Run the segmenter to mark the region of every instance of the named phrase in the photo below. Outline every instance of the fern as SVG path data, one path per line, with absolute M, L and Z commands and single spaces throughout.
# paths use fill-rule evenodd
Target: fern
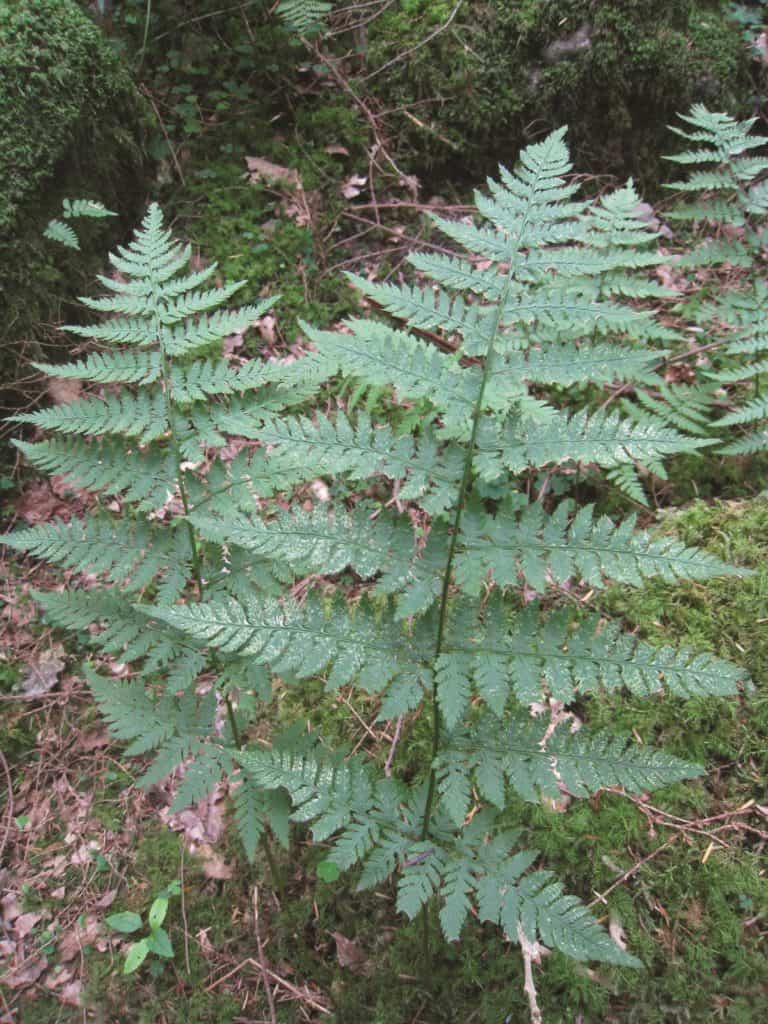
M 43 237 L 57 242 L 67 248 L 79 250 L 80 246 L 78 237 L 72 226 L 66 221 L 79 218 L 92 218 L 100 219 L 117 215 L 105 207 L 99 202 L 91 200 L 74 200 L 64 199 L 62 207 L 62 219 L 54 218 L 49 221 L 43 233 Z
M 715 114 L 696 106 L 684 121 L 696 128 L 695 132 L 673 129 L 696 147 L 670 158 L 692 169 L 687 179 L 671 186 L 695 195 L 694 202 L 677 209 L 674 216 L 707 221 L 719 237 L 705 243 L 684 263 L 706 262 L 709 266 L 743 267 L 751 270 L 746 288 L 739 282 L 735 289 L 727 277 L 715 300 L 704 304 L 692 303 L 682 306 L 709 335 L 721 341 L 704 373 L 699 393 L 709 395 L 709 418 L 718 434 L 733 426 L 749 428 L 718 450 L 728 455 L 750 455 L 768 449 L 768 403 L 761 391 L 760 379 L 768 365 L 768 344 L 763 325 L 766 289 L 761 279 L 762 265 L 761 250 L 765 237 L 764 221 L 768 206 L 768 193 L 765 180 L 768 158 L 755 150 L 764 150 L 768 138 L 751 133 L 756 119 L 738 121 L 726 114 Z M 717 389 L 727 388 L 725 404 L 734 407 L 714 420 L 714 395 Z
M 307 36 L 315 34 L 321 30 L 324 20 L 331 11 L 333 5 L 325 0 L 280 0 L 277 6 L 277 12 L 287 29 L 293 33 Z
M 438 230 L 468 251 L 462 257 L 416 256 L 413 265 L 435 283 L 429 289 L 354 281 L 394 321 L 351 319 L 340 334 L 305 327 L 315 350 L 289 367 L 258 362 L 235 372 L 216 352 L 226 332 L 247 326 L 269 303 L 237 313 L 215 311 L 237 286 L 210 287 L 211 271 L 187 273 L 188 249 L 174 244 L 154 206 L 132 244 L 112 258 L 120 279 L 103 281 L 111 294 L 88 304 L 107 318 L 89 332 L 115 350 L 92 354 L 63 372 L 87 380 L 94 393 L 71 406 L 20 416 L 28 427 L 53 429 L 55 439 L 20 445 L 32 462 L 123 500 L 123 515 L 36 528 L 11 537 L 11 545 L 75 570 L 98 572 L 105 588 L 37 596 L 51 622 L 89 632 L 96 651 L 132 665 L 129 682 L 89 672 L 91 689 L 116 735 L 135 753 L 156 753 L 141 783 L 179 773 L 175 808 L 204 796 L 226 776 L 231 784 L 235 821 L 250 859 L 268 826 L 287 844 L 289 818 L 331 847 L 329 857 L 341 870 L 357 869 L 361 888 L 394 880 L 397 908 L 409 918 L 436 902 L 445 938 L 456 941 L 470 913 L 499 926 L 512 941 L 540 941 L 577 958 L 635 965 L 574 897 L 566 895 L 519 833 L 505 828 L 514 797 L 537 800 L 564 787 L 577 798 L 609 785 L 636 792 L 690 777 L 698 768 L 620 737 L 557 728 L 529 719 L 526 706 L 550 697 L 566 704 L 591 692 L 626 688 L 637 694 L 715 695 L 734 693 L 745 678 L 739 670 L 706 654 L 648 645 L 611 624 L 561 606 L 564 587 L 704 578 L 736 571 L 709 555 L 597 515 L 591 507 L 531 496 L 530 474 L 545 466 L 552 475 L 586 466 L 623 472 L 713 443 L 693 429 L 695 407 L 685 418 L 562 409 L 551 385 L 650 381 L 654 357 L 646 343 L 667 344 L 671 332 L 627 300 L 658 294 L 641 276 L 656 260 L 653 231 L 638 219 L 632 186 L 597 201 L 579 200 L 561 130 L 521 153 L 520 165 L 475 198 L 482 224 L 436 220 Z M 328 691 L 351 685 L 377 697 L 382 720 L 431 705 L 432 754 L 410 783 L 294 731 L 265 746 L 244 747 L 248 725 L 270 695 L 273 675 L 289 686 L 320 678 Z M 386 392 L 389 406 L 417 403 L 422 413 L 397 432 L 373 406 L 308 412 L 300 405 L 338 377 L 353 393 Z M 327 478 L 331 500 L 306 509 L 295 489 L 319 477 Z M 216 455 L 234 433 L 252 442 L 230 463 Z M 197 677 L 210 670 L 217 682 L 200 696 Z M 439 352 L 423 334 L 439 335 Z

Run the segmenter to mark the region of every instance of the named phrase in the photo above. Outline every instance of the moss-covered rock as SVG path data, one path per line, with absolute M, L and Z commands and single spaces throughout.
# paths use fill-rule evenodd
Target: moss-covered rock
M 109 242 L 107 224 L 118 230 L 136 221 L 143 198 L 145 160 L 142 150 L 144 115 L 142 100 L 102 32 L 75 0 L 0 0 L 0 345 L 0 362 L 5 382 L 13 381 L 21 352 L 33 337 L 36 324 L 55 315 L 57 306 L 72 295 L 90 276 L 89 254 L 102 253 Z M 77 222 L 83 251 L 72 254 L 41 237 L 48 220 L 60 212 L 62 198 L 93 198 L 120 213 L 126 222 Z
M 454 6 L 452 0 L 403 0 L 372 24 L 368 60 L 371 82 L 386 108 L 404 107 L 422 123 L 407 122 L 398 146 L 402 154 L 419 154 L 412 160 L 417 170 L 437 169 L 455 181 L 492 170 L 497 162 L 512 162 L 520 148 L 560 124 L 570 124 L 569 139 L 577 170 L 593 174 L 633 175 L 644 190 L 651 191 L 664 176 L 660 155 L 671 146 L 665 126 L 676 112 L 699 100 L 714 108 L 738 111 L 749 92 L 749 58 L 738 28 L 726 19 L 720 4 L 682 0 L 495 0 L 475 0 L 460 7 L 452 23 L 431 41 L 377 76 L 375 70 L 447 23 Z

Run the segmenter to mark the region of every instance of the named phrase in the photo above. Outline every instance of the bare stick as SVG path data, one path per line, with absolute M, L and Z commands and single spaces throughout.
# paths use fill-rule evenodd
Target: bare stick
M 14 813 L 13 788 L 11 774 L 4 754 L 0 750 L 0 762 L 5 778 L 7 794 L 6 819 L 2 841 L 0 843 L 0 860 L 6 845 L 13 821 Z
M 384 767 L 384 773 L 387 778 L 391 777 L 392 771 L 392 764 L 400 736 L 404 716 L 400 714 L 397 719 L 394 736 L 390 748 Z
M 185 962 L 187 974 L 191 974 L 191 970 L 189 948 L 189 933 L 186 909 L 184 864 L 185 850 L 184 844 L 182 841 L 180 856 L 180 888 L 181 910 L 184 932 L 184 944 Z
M 542 948 L 537 941 L 529 941 L 523 930 L 522 925 L 518 923 L 517 934 L 520 945 L 524 963 L 524 991 L 529 1002 L 531 1024 L 542 1024 L 542 1017 L 537 998 L 537 993 L 533 976 L 532 963 L 540 964 Z
M 270 980 L 262 943 L 259 924 L 259 899 L 258 886 L 254 886 L 253 893 L 254 919 L 254 926 L 260 967 L 268 1004 L 271 1024 L 277 1024 L 277 1018 L 274 997 Z
M 598 903 L 606 903 L 606 897 L 615 889 L 621 885 L 634 875 L 646 864 L 653 859 L 663 851 L 671 846 L 677 839 L 679 835 L 674 835 L 671 839 L 665 842 L 656 848 L 648 855 L 637 862 L 618 877 L 614 881 L 608 888 L 601 893 L 596 894 L 596 897 L 588 905 L 589 909 L 593 907 Z
M 182 184 L 186 184 L 182 168 L 165 126 L 165 124 L 154 99 L 151 93 L 145 86 L 141 85 L 140 90 L 149 100 L 157 118 L 163 135 L 168 146 L 171 157 Z

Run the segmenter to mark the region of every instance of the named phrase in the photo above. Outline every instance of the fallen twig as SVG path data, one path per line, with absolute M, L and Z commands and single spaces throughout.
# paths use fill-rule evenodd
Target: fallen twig
M 262 942 L 259 923 L 259 899 L 258 886 L 254 886 L 253 891 L 254 923 L 258 954 L 266 996 L 269 1008 L 270 1018 L 271 1024 L 277 1024 L 277 1018 L 274 998 Z
M 542 948 L 538 941 L 531 942 L 527 937 L 520 923 L 518 923 L 517 934 L 520 945 L 524 963 L 524 991 L 528 999 L 530 1011 L 530 1024 L 542 1024 L 542 1017 L 537 998 L 537 993 L 533 976 L 532 963 L 540 964 Z

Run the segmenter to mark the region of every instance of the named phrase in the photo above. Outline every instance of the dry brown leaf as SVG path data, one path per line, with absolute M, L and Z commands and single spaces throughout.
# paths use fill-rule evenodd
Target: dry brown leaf
M 25 960 L 18 970 L 11 970 L 6 973 L 4 980 L 6 985 L 12 988 L 20 988 L 34 984 L 40 977 L 46 969 L 48 965 L 48 960 L 44 957 L 30 960 Z
M 365 966 L 365 955 L 358 945 L 352 940 L 348 939 L 339 932 L 331 932 L 336 944 L 337 961 L 341 967 L 349 969 L 354 972 L 361 972 Z
M 223 343 L 223 351 L 224 355 L 232 355 L 234 351 L 242 346 L 244 342 L 244 331 L 240 331 L 228 336 Z
M 66 984 L 66 983 L 71 982 L 73 974 L 72 970 L 64 968 L 62 965 L 56 964 L 52 971 L 47 974 L 44 981 L 44 988 L 52 990 Z
M 110 740 L 106 729 L 98 729 L 87 734 L 80 740 L 80 748 L 84 751 L 91 751 L 109 745 Z
M 81 1004 L 82 982 L 79 980 L 73 980 L 63 987 L 61 991 L 58 993 L 58 997 L 61 1002 L 78 1008 Z
M 275 345 L 277 338 L 276 331 L 277 319 L 271 314 L 267 314 L 258 321 L 258 331 L 264 341 L 270 346 Z
M 332 144 L 324 147 L 324 152 L 330 155 L 339 155 L 348 156 L 350 155 L 348 150 L 345 146 L 337 144 Z
M 62 645 L 56 645 L 41 654 L 36 663 L 30 665 L 21 685 L 24 693 L 29 697 L 39 697 L 44 695 L 55 687 L 59 679 L 59 675 L 65 664 L 63 658 L 64 651 Z
M 301 187 L 301 180 L 298 172 L 294 169 L 279 165 L 263 158 L 246 155 L 245 160 L 248 171 L 250 183 L 255 183 L 260 180 L 265 180 L 270 183 L 282 182 L 295 187 Z
M 202 846 L 198 852 L 203 860 L 202 866 L 205 876 L 211 879 L 218 880 L 227 880 L 233 877 L 234 871 L 232 867 L 226 863 L 220 855 L 213 852 L 210 847 Z
M 311 482 L 309 486 L 310 490 L 317 500 L 324 503 L 330 501 L 330 492 L 328 486 L 323 480 L 318 478 Z
M 5 925 L 11 924 L 21 913 L 18 902 L 18 898 L 16 894 L 12 892 L 7 892 L 0 900 L 0 905 L 2 908 L 2 918 Z
M 210 927 L 202 929 L 199 929 L 196 935 L 197 940 L 201 952 L 207 959 L 211 959 L 215 953 L 215 949 L 208 936 L 208 932 L 210 931 Z
M 612 939 L 621 950 L 626 951 L 627 949 L 626 936 L 620 920 L 611 914 L 609 921 L 609 933 Z
M 35 926 L 41 919 L 42 915 L 38 913 L 28 912 L 17 917 L 14 922 L 14 930 L 18 938 L 22 939 L 32 932 Z
M 58 940 L 57 947 L 58 958 L 61 963 L 65 963 L 80 955 L 84 946 L 92 945 L 101 930 L 101 922 L 95 914 L 88 914 L 82 924 L 77 923 Z
M 24 490 L 18 501 L 16 507 L 18 514 L 27 524 L 34 525 L 56 518 L 61 518 L 68 522 L 70 517 L 71 509 L 69 505 L 56 495 L 48 484 L 41 482 L 32 485 Z

